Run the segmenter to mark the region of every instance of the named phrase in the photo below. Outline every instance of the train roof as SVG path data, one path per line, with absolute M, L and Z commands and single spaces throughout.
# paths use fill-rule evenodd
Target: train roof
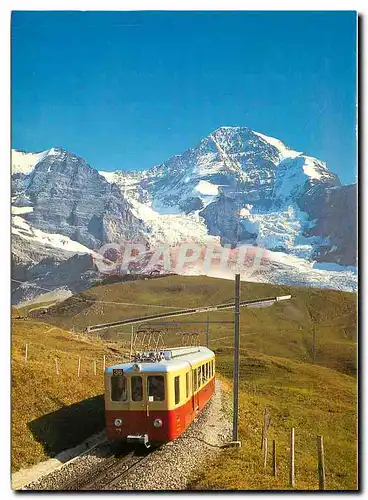
M 160 351 L 164 355 L 164 359 L 157 361 L 136 361 L 118 364 L 110 366 L 105 369 L 105 373 L 109 374 L 114 369 L 122 369 L 126 373 L 153 373 L 174 371 L 185 368 L 189 365 L 198 363 L 214 357 L 214 353 L 206 347 L 186 347 L 184 348 L 173 348 Z M 139 372 L 133 367 L 139 363 L 140 368 Z

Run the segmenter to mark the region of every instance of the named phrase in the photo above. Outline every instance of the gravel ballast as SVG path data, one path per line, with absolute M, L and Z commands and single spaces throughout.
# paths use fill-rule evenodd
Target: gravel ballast
M 231 439 L 231 424 L 224 414 L 223 409 L 223 398 L 220 381 L 216 380 L 214 396 L 190 427 L 177 439 L 152 452 L 149 456 L 134 468 L 129 474 L 106 489 L 113 490 L 185 490 L 190 482 L 194 480 L 202 464 L 214 457 L 216 453 L 220 453 L 222 445 Z M 57 470 L 28 485 L 25 489 L 38 490 L 60 490 L 68 482 L 92 469 L 103 465 L 109 453 L 106 443 Z

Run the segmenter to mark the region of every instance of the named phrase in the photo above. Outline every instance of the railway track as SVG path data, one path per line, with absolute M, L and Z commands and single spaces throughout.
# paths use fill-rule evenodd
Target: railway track
M 152 320 L 161 319 L 178 316 L 209 312 L 229 309 L 234 308 L 234 303 L 232 302 L 212 306 L 183 309 L 167 313 L 161 313 L 152 315 L 133 318 L 112 322 L 94 325 L 92 325 L 86 328 L 87 333 L 104 329 L 117 327 L 123 325 L 132 325 L 145 322 Z M 259 299 L 255 299 L 243 301 L 240 301 L 240 307 L 262 307 L 283 300 L 287 300 L 291 298 L 291 295 L 285 295 L 287 296 L 269 297 Z
M 118 483 L 132 471 L 136 466 L 144 461 L 149 457 L 150 453 L 145 450 L 140 455 L 134 450 L 118 456 L 114 455 L 107 457 L 105 461 L 101 464 L 68 482 L 64 484 L 61 490 L 64 491 L 96 491 L 107 490 Z

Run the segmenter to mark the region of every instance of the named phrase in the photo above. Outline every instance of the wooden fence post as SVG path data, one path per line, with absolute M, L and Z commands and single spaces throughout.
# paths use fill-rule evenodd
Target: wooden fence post
M 290 454 L 289 475 L 289 486 L 293 488 L 295 487 L 295 471 L 294 450 L 294 428 L 291 429 L 290 438 Z
M 263 449 L 264 441 L 267 436 L 267 432 L 268 428 L 270 425 L 271 418 L 267 408 L 267 406 L 264 411 L 264 421 L 262 429 L 262 434 L 261 449 Z
M 263 465 L 265 469 L 267 465 L 268 444 L 268 440 L 266 436 L 264 439 L 264 461 Z
M 27 364 L 28 356 L 28 344 L 25 344 L 25 355 L 24 360 L 25 364 Z
M 272 454 L 273 462 L 273 476 L 277 477 L 277 464 L 276 447 L 276 440 L 273 440 Z
M 96 377 L 97 373 L 97 367 L 96 360 L 93 361 L 94 370 L 94 374 Z
M 319 490 L 325 490 L 325 470 L 324 457 L 324 453 L 323 436 L 317 436 L 317 441 L 318 459 L 318 463 L 319 485 Z
M 78 362 L 77 376 L 80 377 L 81 363 L 81 358 L 79 355 Z
M 59 359 L 55 358 L 56 373 L 58 376 L 59 374 L 58 360 Z
M 103 373 L 105 372 L 106 364 L 106 357 L 104 354 L 103 359 Z

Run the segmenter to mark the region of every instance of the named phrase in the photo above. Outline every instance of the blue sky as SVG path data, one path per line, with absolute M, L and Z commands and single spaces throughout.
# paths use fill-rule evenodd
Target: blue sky
M 12 12 L 12 147 L 29 151 L 38 151 L 53 147 L 63 147 L 83 157 L 98 170 L 145 169 L 198 144 L 201 139 L 220 126 L 245 126 L 280 139 L 293 148 L 324 160 L 344 184 L 356 181 L 356 18 L 354 12 L 241 12 Z

